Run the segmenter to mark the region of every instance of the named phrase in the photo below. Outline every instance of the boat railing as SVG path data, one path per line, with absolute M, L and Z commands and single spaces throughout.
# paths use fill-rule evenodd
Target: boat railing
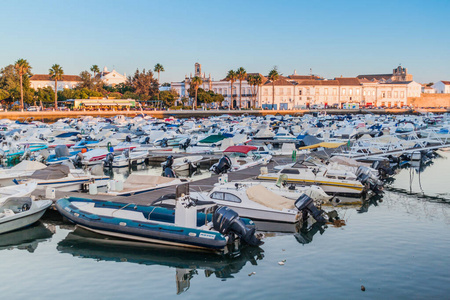
M 111 214 L 111 216 L 114 216 L 115 213 L 122 210 L 131 205 L 137 205 L 133 203 L 129 203 L 124 206 L 118 209 L 114 210 Z

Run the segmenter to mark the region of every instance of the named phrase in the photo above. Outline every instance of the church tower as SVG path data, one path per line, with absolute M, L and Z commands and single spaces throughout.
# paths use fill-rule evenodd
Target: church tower
M 195 74 L 194 76 L 202 77 L 201 68 L 201 63 L 200 65 L 197 61 L 197 63 L 195 63 Z

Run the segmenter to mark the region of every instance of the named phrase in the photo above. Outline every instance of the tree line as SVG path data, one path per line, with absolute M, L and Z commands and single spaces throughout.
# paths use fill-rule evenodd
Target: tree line
M 63 80 L 64 72 L 63 68 L 58 64 L 52 65 L 48 72 L 49 77 L 54 81 L 54 87 L 49 86 L 35 89 L 30 86 L 30 79 L 33 75 L 32 68 L 27 60 L 21 58 L 14 63 L 5 67 L 0 70 L 0 100 L 3 105 L 11 105 L 19 100 L 19 109 L 23 109 L 25 104 L 34 105 L 46 103 L 51 104 L 56 108 L 58 107 L 58 101 L 63 101 L 69 99 L 87 99 L 91 97 L 104 97 L 120 99 L 126 99 L 131 98 L 139 101 L 158 100 L 165 106 L 173 106 L 178 96 L 173 90 L 159 92 L 159 85 L 160 73 L 165 71 L 161 64 L 156 64 L 153 70 L 137 70 L 132 76 L 128 76 L 126 82 L 113 86 L 107 86 L 102 79 L 98 65 L 92 65 L 89 70 L 82 71 L 79 75 L 81 81 L 75 88 L 58 91 L 57 86 L 59 81 Z M 159 74 L 156 80 L 154 73 Z
M 49 77 L 55 82 L 54 87 L 46 87 L 34 89 L 30 86 L 30 80 L 32 68 L 26 59 L 19 59 L 14 63 L 0 69 L 0 101 L 4 104 L 12 104 L 20 99 L 19 109 L 24 109 L 24 103 L 37 105 L 37 103 L 52 103 L 56 109 L 59 102 L 69 99 L 86 99 L 92 97 L 104 97 L 120 99 L 134 99 L 140 101 L 156 100 L 161 105 L 169 107 L 174 105 L 179 96 L 174 90 L 160 91 L 160 73 L 165 71 L 163 66 L 159 63 L 154 66 L 153 70 L 137 69 L 132 76 L 128 76 L 126 82 L 113 86 L 108 86 L 103 81 L 98 65 L 92 65 L 89 70 L 82 71 L 79 75 L 81 82 L 74 88 L 57 91 L 57 83 L 63 79 L 64 69 L 58 64 L 52 65 L 48 72 Z M 231 101 L 230 106 L 234 108 L 242 108 L 242 83 L 245 79 L 251 87 L 251 106 L 255 105 L 258 88 L 264 83 L 261 74 L 247 74 L 245 68 L 241 67 L 236 70 L 229 70 L 225 79 L 230 82 L 230 95 Z M 225 100 L 223 96 L 212 91 L 207 91 L 200 88 L 203 83 L 202 77 L 195 76 L 190 81 L 189 96 L 193 98 L 192 106 L 195 109 L 199 103 L 203 104 L 214 103 L 221 103 Z M 272 84 L 272 105 L 274 108 L 274 83 L 281 77 L 275 66 L 269 73 L 267 78 Z M 234 100 L 233 84 L 239 80 L 239 101 Z M 156 79 L 154 73 L 158 74 Z

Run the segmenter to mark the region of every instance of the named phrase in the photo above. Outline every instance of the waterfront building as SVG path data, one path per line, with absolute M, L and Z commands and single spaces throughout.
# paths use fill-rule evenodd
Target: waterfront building
M 436 91 L 432 86 L 428 86 L 424 84 L 422 86 L 422 93 L 428 94 L 432 94 L 436 93 Z
M 412 81 L 413 76 L 407 73 L 407 69 L 399 66 L 390 74 L 360 75 L 356 77 L 339 77 L 332 79 L 326 79 L 316 75 L 298 75 L 295 70 L 293 75 L 281 76 L 273 83 L 260 73 L 248 73 L 252 74 L 259 74 L 263 79 L 262 85 L 256 89 L 251 87 L 246 80 L 242 82 L 242 97 L 243 107 L 249 107 L 253 98 L 255 108 L 288 110 L 315 107 L 331 107 L 342 108 L 346 104 L 357 104 L 361 106 L 375 106 L 400 107 L 408 105 L 408 97 L 420 97 L 422 87 L 419 83 Z M 201 73 L 201 65 L 196 62 L 194 76 L 202 77 L 203 83 L 200 87 L 206 90 L 211 90 L 224 96 L 225 100 L 222 105 L 229 106 L 231 102 L 231 94 L 235 105 L 239 101 L 239 81 L 234 82 L 232 90 L 229 82 L 224 79 L 215 82 L 209 74 L 207 78 L 205 73 Z M 190 77 L 186 76 L 183 82 L 172 82 L 171 87 L 177 91 L 181 98 L 188 97 L 188 92 L 190 85 L 190 81 L 193 77 L 191 73 Z
M 409 81 L 413 81 L 413 76 L 407 72 L 407 69 L 400 66 L 399 66 L 395 69 L 392 70 L 394 71 L 390 74 L 378 74 L 358 75 L 357 78 L 359 79 L 363 79 L 379 81 L 383 81 L 387 82 L 392 81 L 402 81 L 404 82 Z
M 197 76 L 201 78 L 203 82 L 199 87 L 207 91 L 213 91 L 214 93 L 223 95 L 224 99 L 222 106 L 230 106 L 233 98 L 233 108 L 239 104 L 239 79 L 231 85 L 231 83 L 224 78 L 220 80 L 214 80 L 209 73 L 207 77 L 205 72 L 202 73 L 201 64 L 199 63 L 195 63 L 194 68 L 194 75 L 190 74 L 189 76 L 185 75 L 185 79 L 180 82 L 171 82 L 171 88 L 177 92 L 180 100 L 184 98 L 189 98 L 189 93 L 190 83 L 193 77 Z M 252 101 L 259 102 L 259 93 L 258 95 L 259 88 L 254 88 L 248 84 L 247 80 L 243 80 L 241 87 L 241 94 L 242 107 L 250 107 Z M 259 74 L 262 78 L 264 83 L 267 79 L 262 74 L 256 73 L 248 73 L 248 75 L 254 75 Z
M 106 65 L 103 69 L 103 71 L 96 75 L 96 79 L 97 78 L 101 80 L 108 86 L 114 86 L 121 83 L 125 83 L 127 80 L 126 74 L 122 74 L 118 73 L 114 68 L 112 71 L 108 71 Z
M 46 74 L 36 74 L 30 77 L 30 84 L 31 88 L 36 89 L 50 87 L 54 89 L 55 85 L 55 81 L 50 75 Z M 62 80 L 57 80 L 57 91 L 61 91 L 64 89 L 72 89 L 76 87 L 81 81 L 80 77 L 76 75 L 62 75 Z
M 450 93 L 450 81 L 440 81 L 436 83 L 432 86 L 436 91 L 436 93 L 446 93 L 444 94 Z

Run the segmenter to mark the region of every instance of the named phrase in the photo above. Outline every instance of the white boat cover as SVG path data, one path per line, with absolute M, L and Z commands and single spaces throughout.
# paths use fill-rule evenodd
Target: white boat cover
M 43 169 L 47 167 L 46 165 L 36 161 L 32 161 L 24 160 L 15 166 L 10 169 L 12 171 L 31 171 Z
M 123 191 L 139 190 L 144 189 L 150 187 L 155 187 L 161 184 L 169 183 L 173 181 L 178 179 L 174 178 L 170 178 L 161 176 L 153 175 L 147 175 L 131 174 L 125 181 L 123 187 Z
M 295 209 L 294 201 L 281 196 L 274 193 L 270 191 L 261 185 L 256 185 L 249 187 L 246 191 L 248 198 L 252 201 L 270 208 L 278 210 L 289 209 Z

